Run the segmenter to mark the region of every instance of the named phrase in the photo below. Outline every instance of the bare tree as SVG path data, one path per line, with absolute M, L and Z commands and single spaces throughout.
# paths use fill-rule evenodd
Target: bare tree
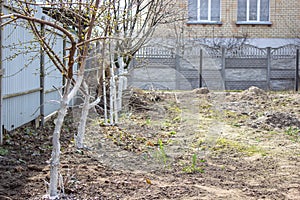
M 136 53 L 151 37 L 158 25 L 170 22 L 176 20 L 174 6 L 176 2 L 169 0 L 113 0 L 107 15 L 109 20 L 107 21 L 106 26 L 108 26 L 109 36 L 119 38 L 118 40 L 110 41 L 111 66 L 110 75 L 110 92 L 112 93 L 110 96 L 110 123 L 113 124 L 118 123 L 118 113 L 121 109 L 122 103 L 122 90 L 127 87 L 127 80 L 125 76 L 127 72 L 127 69 L 132 59 Z M 118 86 L 115 85 L 117 79 L 118 81 Z M 118 68 L 116 72 L 114 68 Z
M 31 28 L 33 33 L 40 43 L 40 44 L 55 66 L 59 69 L 66 79 L 66 83 L 61 94 L 60 105 L 55 123 L 55 127 L 52 141 L 53 145 L 52 154 L 50 162 L 50 173 L 49 196 L 52 200 L 59 196 L 58 187 L 59 175 L 60 153 L 60 134 L 64 119 L 67 113 L 69 103 L 79 90 L 83 80 L 89 45 L 92 37 L 92 33 L 96 19 L 100 10 L 100 0 L 88 1 L 64 1 L 45 1 L 46 10 L 48 15 L 49 15 L 57 21 L 47 21 L 43 19 L 36 18 L 35 15 L 36 10 L 34 1 L 17 1 L 10 1 L 8 5 L 16 12 L 1 16 L 2 23 L 1 26 L 3 26 L 19 19 L 26 20 Z M 66 36 L 69 41 L 67 60 L 65 65 L 63 61 L 63 58 L 59 57 L 51 47 L 48 39 L 38 30 L 40 25 L 46 26 Z M 78 68 L 75 79 L 74 73 L 75 63 Z

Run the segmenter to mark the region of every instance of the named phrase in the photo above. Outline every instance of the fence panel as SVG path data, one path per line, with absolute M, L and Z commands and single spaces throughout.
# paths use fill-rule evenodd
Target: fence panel
M 2 46 L 3 59 L 2 66 L 4 70 L 2 81 L 2 93 L 3 97 L 2 114 L 2 123 L 5 129 L 11 130 L 20 126 L 38 117 L 39 113 L 35 111 L 39 108 L 39 95 L 40 91 L 39 76 L 39 48 L 36 43 L 32 42 L 34 39 L 32 35 L 25 26 L 25 22 L 19 22 L 18 26 L 10 25 L 5 26 L 2 33 L 3 35 Z
M 273 49 L 272 50 L 271 60 L 270 79 L 270 89 L 273 90 L 291 90 L 294 88 L 295 82 L 295 78 L 296 72 L 295 68 L 296 64 L 295 62 L 296 58 L 296 51 L 297 47 L 294 45 L 288 45 Z
M 40 53 L 41 48 L 38 42 L 36 42 L 32 33 L 28 27 L 26 21 L 18 21 L 5 26 L 2 30 L 2 67 L 4 72 L 2 79 L 2 87 L 1 89 L 3 102 L 1 108 L 1 127 L 9 131 L 10 131 L 23 125 L 40 117 L 42 105 L 45 111 L 44 114 L 48 115 L 57 110 L 59 105 L 46 103 L 51 100 L 59 100 L 59 93 L 53 88 L 57 88 L 61 89 L 62 85 L 62 76 L 47 56 L 44 56 L 44 76 L 44 85 L 41 76 L 41 68 L 43 60 Z M 62 58 L 63 53 L 63 37 L 52 31 L 53 39 L 52 43 L 54 51 Z M 38 12 L 36 16 L 42 18 L 42 12 Z M 4 13 L 9 13 L 10 9 L 4 8 Z M 41 98 L 43 94 L 45 98 Z

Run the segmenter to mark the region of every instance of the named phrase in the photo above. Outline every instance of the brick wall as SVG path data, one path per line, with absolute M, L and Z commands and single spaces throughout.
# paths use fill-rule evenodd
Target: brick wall
M 235 37 L 247 35 L 250 38 L 294 38 L 299 36 L 300 28 L 300 0 L 270 0 L 270 20 L 272 25 L 236 25 L 237 17 L 237 0 L 221 0 L 221 25 L 199 25 L 201 24 L 188 25 L 186 20 L 179 22 L 178 21 L 175 27 L 174 24 L 165 25 L 158 28 L 154 36 L 169 38 L 176 38 L 180 32 L 186 38 L 221 37 Z M 178 0 L 178 8 L 175 8 L 182 17 L 187 18 L 187 0 Z

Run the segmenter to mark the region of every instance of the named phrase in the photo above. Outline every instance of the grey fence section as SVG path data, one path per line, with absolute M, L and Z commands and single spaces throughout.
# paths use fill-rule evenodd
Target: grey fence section
M 138 87 L 144 89 L 191 89 L 199 86 L 199 71 L 192 65 L 190 65 L 190 62 L 179 55 L 175 53 L 174 49 L 159 47 L 148 46 L 139 50 L 136 55 L 131 64 L 131 67 L 129 80 L 129 84 L 134 87 Z
M 289 45 L 276 49 L 274 49 L 270 50 L 271 55 L 270 72 L 269 77 L 270 75 L 270 89 L 273 90 L 286 90 L 295 88 L 296 90 L 296 84 L 300 84 L 297 81 L 296 76 L 298 77 L 299 77 L 299 73 L 298 76 L 297 76 L 296 71 L 297 66 L 296 64 L 296 60 L 297 56 L 299 57 L 296 52 L 299 47 L 298 47 L 294 45 Z
M 176 54 L 176 49 L 172 49 L 151 47 L 145 47 L 138 52 L 132 63 L 130 75 L 130 82 L 132 86 L 147 89 L 149 85 L 164 89 L 191 89 L 199 87 L 207 87 L 214 90 L 242 90 L 247 89 L 251 86 L 256 86 L 266 90 L 294 90 L 296 82 L 296 71 L 296 52 L 298 47 L 294 45 L 289 45 L 278 48 L 265 48 L 261 49 L 251 45 L 243 45 L 233 49 L 217 48 L 213 48 L 205 46 L 194 46 L 192 44 L 190 48 L 185 48 L 183 53 Z
M 2 104 L 1 107 L 1 133 L 4 129 L 10 131 L 34 120 L 38 120 L 52 113 L 58 109 L 59 92 L 56 90 L 61 90 L 62 86 L 62 76 L 61 74 L 52 63 L 46 54 L 45 55 L 41 54 L 41 48 L 38 42 L 34 42 L 33 34 L 26 28 L 26 24 L 18 21 L 18 25 L 14 24 L 6 25 L 1 31 L 2 64 L 1 66 L 3 70 L 1 89 Z M 62 57 L 64 49 L 63 46 L 63 37 L 51 30 L 45 30 L 46 32 L 53 35 L 53 47 L 56 53 Z M 7 14 L 11 11 L 4 7 L 2 11 Z M 37 17 L 42 18 L 44 16 L 41 12 L 37 12 Z
M 130 69 L 129 84 L 134 87 L 138 87 L 144 89 L 174 89 L 176 86 L 176 82 L 174 81 L 176 78 L 176 59 L 174 54 L 171 49 L 168 49 L 160 47 L 154 47 L 148 46 L 139 50 L 132 61 Z
M 248 88 L 251 86 L 256 86 L 266 90 L 292 90 L 295 88 L 296 80 L 296 54 L 297 46 L 289 45 L 277 48 L 265 48 L 261 49 L 250 45 L 245 45 L 233 50 L 227 50 L 224 55 L 223 64 L 223 73 L 226 90 L 243 90 Z
M 260 49 L 253 46 L 247 45 L 243 45 L 237 49 L 224 51 L 223 56 L 225 56 L 223 65 L 224 69 L 223 69 L 225 84 L 225 89 L 230 90 L 241 90 L 249 88 L 251 86 L 255 86 L 259 87 L 263 89 L 268 89 L 268 57 L 269 57 L 267 49 Z

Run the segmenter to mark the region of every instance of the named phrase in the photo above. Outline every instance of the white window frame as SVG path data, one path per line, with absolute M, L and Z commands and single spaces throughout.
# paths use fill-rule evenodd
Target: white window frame
M 257 20 L 250 20 L 250 0 L 247 0 L 247 4 L 246 15 L 246 21 L 253 22 L 260 22 L 260 1 L 262 0 L 257 0 L 256 16 Z
M 209 22 L 213 21 L 211 19 L 211 0 L 208 0 L 208 19 L 206 20 L 202 20 L 200 19 L 201 15 L 201 0 L 198 0 L 197 3 L 197 21 Z
M 220 10 L 219 9 L 220 19 L 218 20 L 212 20 L 212 0 L 208 0 L 207 16 L 207 20 L 201 19 L 201 1 L 204 1 L 202 0 L 196 0 L 197 4 L 196 7 L 197 5 L 196 13 L 197 15 L 195 21 L 190 21 L 191 23 L 195 22 L 193 23 L 217 23 L 221 21 L 221 1 L 223 0 L 220 0 L 220 6 L 219 4 Z
M 247 1 L 246 4 L 246 21 L 244 22 L 254 23 L 252 22 L 257 23 L 268 23 L 270 20 L 270 6 L 269 7 L 268 16 L 269 20 L 267 21 L 261 21 L 261 15 L 260 17 L 261 11 L 260 13 L 261 5 L 261 0 L 257 0 L 256 17 L 258 19 L 254 20 L 251 20 L 250 17 L 250 0 L 245 0 Z M 270 0 L 267 2 L 270 4 Z M 238 13 L 237 13 L 238 15 L 240 14 Z

